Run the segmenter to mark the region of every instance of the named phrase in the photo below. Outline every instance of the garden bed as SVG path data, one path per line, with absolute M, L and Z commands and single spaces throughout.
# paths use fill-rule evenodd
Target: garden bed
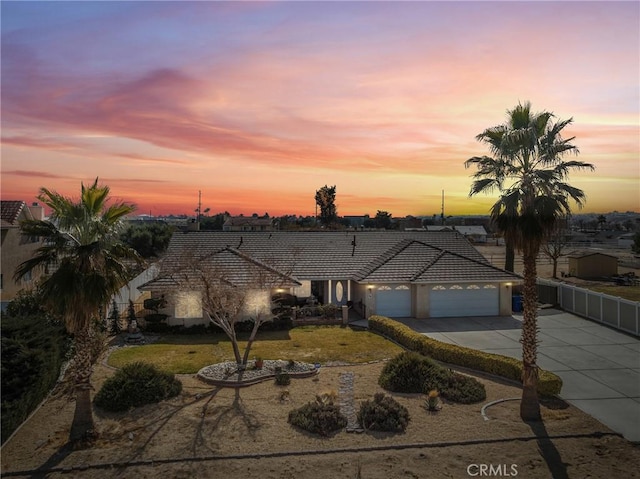
M 242 369 L 238 367 L 237 363 L 229 361 L 210 365 L 203 368 L 198 371 L 197 376 L 200 380 L 212 385 L 227 387 L 242 387 L 252 385 L 275 377 L 280 372 L 286 373 L 293 378 L 303 378 L 312 376 L 318 373 L 319 369 L 318 365 L 296 361 L 272 360 L 264 360 L 261 368 L 256 367 L 255 361 L 249 362 L 246 368 Z

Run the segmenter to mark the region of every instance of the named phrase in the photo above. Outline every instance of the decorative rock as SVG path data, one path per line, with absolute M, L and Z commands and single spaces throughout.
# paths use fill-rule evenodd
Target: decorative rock
M 358 422 L 354 397 L 354 374 L 351 370 L 340 374 L 339 379 L 339 405 L 341 412 L 347 419 L 346 431 L 360 433 L 364 431 Z
M 276 368 L 280 368 L 281 372 L 286 372 L 293 378 L 309 377 L 318 374 L 318 369 L 312 364 L 295 361 L 291 365 L 289 361 L 279 360 L 264 360 L 262 369 L 256 369 L 254 363 L 250 362 L 246 368 L 234 362 L 226 362 L 210 365 L 203 368 L 197 373 L 197 377 L 201 380 L 210 384 L 229 387 L 241 387 L 250 385 L 276 377 Z

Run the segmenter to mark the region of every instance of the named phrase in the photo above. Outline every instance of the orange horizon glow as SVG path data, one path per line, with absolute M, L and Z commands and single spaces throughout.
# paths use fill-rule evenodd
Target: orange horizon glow
M 528 99 L 535 111 L 550 110 L 560 119 L 574 118 L 566 133 L 580 150 L 579 160 L 596 165 L 596 171 L 571 174 L 569 181 L 588 196 L 583 212 L 640 211 L 640 6 L 637 2 L 107 2 L 8 2 L 0 4 L 2 11 L 2 199 L 34 202 L 42 185 L 71 197 L 95 178 L 110 186 L 112 197 L 136 204 L 140 215 L 194 214 L 201 190 L 203 209 L 234 214 L 315 215 L 314 191 L 325 185 L 336 185 L 338 215 L 373 215 L 381 209 L 397 217 L 440 215 L 443 189 L 446 215 L 486 215 L 497 196 L 468 196 L 473 171 L 464 169 L 465 159 L 490 153 L 474 137 L 484 129 L 505 122 L 505 111 Z

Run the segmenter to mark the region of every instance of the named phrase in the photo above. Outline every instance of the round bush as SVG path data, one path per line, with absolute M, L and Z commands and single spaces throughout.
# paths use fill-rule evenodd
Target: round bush
M 379 385 L 388 391 L 408 393 L 420 393 L 424 391 L 424 384 L 428 377 L 433 374 L 435 370 L 441 367 L 433 361 L 426 357 L 414 352 L 403 352 L 392 359 L 385 364 L 379 378 Z
M 414 352 L 403 352 L 388 362 L 384 367 L 379 378 L 379 384 L 385 389 L 390 391 L 408 393 L 427 393 L 433 390 L 437 390 L 443 398 L 453 402 L 468 404 L 483 401 L 486 397 L 485 386 L 474 378 L 466 376 L 444 367 L 426 357 Z
M 410 417 L 407 409 L 391 397 L 381 393 L 377 393 L 372 400 L 363 401 L 357 416 L 359 422 L 364 429 L 370 430 L 394 432 L 404 432 L 409 422 Z
M 432 389 L 438 389 L 442 397 L 453 402 L 465 404 L 469 404 L 479 402 L 486 399 L 486 391 L 484 385 L 474 378 L 460 374 L 452 371 L 446 378 L 439 383 L 439 387 L 435 387 Z M 426 385 L 428 390 L 428 383 Z
M 289 413 L 288 422 L 293 425 L 309 432 L 324 436 L 328 436 L 333 433 L 346 427 L 347 423 L 347 419 L 341 413 L 338 406 L 330 403 L 310 402 L 298 409 L 294 410 Z
M 291 379 L 290 375 L 286 372 L 280 372 L 276 374 L 275 379 L 275 383 L 276 385 L 285 386 L 289 385 L 291 383 Z
M 94 399 L 95 405 L 108 411 L 123 411 L 135 407 L 158 402 L 178 395 L 182 389 L 181 381 L 175 379 L 174 375 L 160 370 L 154 366 L 143 362 L 136 362 L 127 365 L 117 371 L 115 375 L 106 380 L 104 384 Z

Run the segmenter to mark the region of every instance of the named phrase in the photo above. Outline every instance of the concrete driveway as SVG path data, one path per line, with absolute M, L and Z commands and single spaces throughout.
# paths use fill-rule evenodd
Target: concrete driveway
M 553 372 L 563 379 L 561 397 L 633 442 L 640 442 L 640 340 L 634 337 L 568 313 L 554 309 L 541 310 L 538 318 L 539 332 L 538 364 L 542 368 Z M 440 318 L 423 320 L 411 319 L 397 319 L 420 333 L 441 341 L 521 359 L 520 337 L 522 316 L 517 314 L 512 317 Z

